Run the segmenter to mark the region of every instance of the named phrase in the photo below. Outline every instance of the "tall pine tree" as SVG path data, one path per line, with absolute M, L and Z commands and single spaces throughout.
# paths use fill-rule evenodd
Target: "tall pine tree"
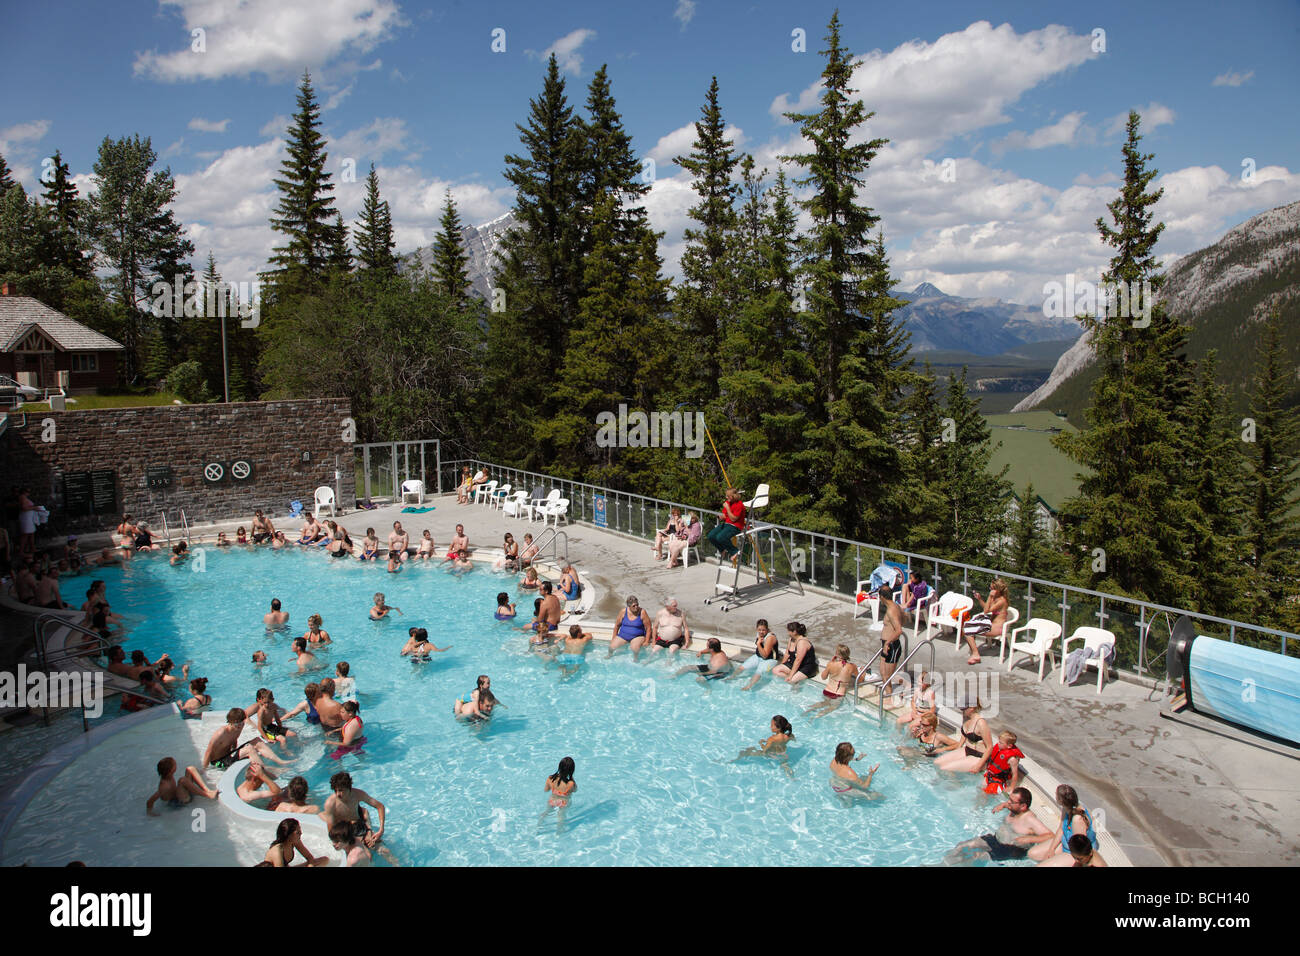
M 285 237 L 284 244 L 274 248 L 271 260 L 272 270 L 266 275 L 271 281 L 270 297 L 274 300 L 299 292 L 319 289 L 328 269 L 339 266 L 340 241 L 346 249 L 346 237 L 339 234 L 338 213 L 334 205 L 332 178 L 326 167 L 328 156 L 320 129 L 320 110 L 309 75 L 305 72 L 297 94 L 297 109 L 287 133 L 286 156 L 280 166 L 280 177 L 274 181 L 281 194 L 270 226 Z
M 705 407 L 716 397 L 720 370 L 720 356 L 725 320 L 735 310 L 734 265 L 730 257 L 735 248 L 732 234 L 738 226 L 734 204 L 741 187 L 732 180 L 739 159 L 725 133 L 725 124 L 718 101 L 718 85 L 716 75 L 709 86 L 701 119 L 695 123 L 696 137 L 690 155 L 676 157 L 674 161 L 692 176 L 692 189 L 700 196 L 697 204 L 689 209 L 689 216 L 698 226 L 688 227 L 684 233 L 685 249 L 681 257 L 682 282 L 678 286 L 674 304 L 677 317 L 695 345 L 699 373 L 692 377 L 688 398 L 698 407 Z
M 1177 371 L 1181 334 L 1177 323 L 1156 303 L 1149 326 L 1131 316 L 1082 316 L 1083 327 L 1091 332 L 1098 373 L 1087 414 L 1088 429 L 1077 434 L 1061 433 L 1052 441 L 1089 472 L 1080 476 L 1080 493 L 1065 504 L 1063 513 L 1076 556 L 1083 556 L 1082 580 L 1097 590 L 1111 590 L 1164 603 L 1193 589 L 1187 557 L 1190 518 L 1185 489 L 1184 448 L 1179 433 L 1184 373 Z M 1155 223 L 1153 208 L 1164 190 L 1147 191 L 1158 171 L 1146 167 L 1152 155 L 1140 152 L 1139 114 L 1130 112 L 1124 148 L 1124 182 L 1120 194 L 1109 206 L 1113 226 L 1100 217 L 1096 223 L 1103 242 L 1115 249 L 1102 282 L 1124 283 L 1129 289 L 1159 289 L 1161 281 L 1153 251 L 1164 225 Z
M 470 283 L 467 267 L 469 259 L 464 250 L 461 239 L 463 227 L 449 189 L 445 195 L 439 230 L 435 238 L 431 268 L 435 286 L 456 308 L 463 308 L 468 302 Z
M 366 190 L 360 217 L 354 228 L 358 269 L 365 277 L 387 279 L 396 274 L 395 242 L 393 236 L 391 217 L 388 203 L 381 199 L 378 175 L 372 162 L 366 181 Z
M 1250 409 L 1252 418 L 1243 424 L 1247 429 L 1253 425 L 1253 433 L 1243 430 L 1242 438 L 1254 438 L 1248 445 L 1249 460 L 1247 481 L 1248 511 L 1246 526 L 1248 559 L 1251 567 L 1251 610 L 1259 620 L 1294 630 L 1300 623 L 1300 522 L 1295 515 L 1300 504 L 1300 409 L 1286 404 L 1290 375 L 1284 363 L 1285 350 L 1281 347 L 1281 317 L 1275 311 L 1265 323 L 1260 336 Z

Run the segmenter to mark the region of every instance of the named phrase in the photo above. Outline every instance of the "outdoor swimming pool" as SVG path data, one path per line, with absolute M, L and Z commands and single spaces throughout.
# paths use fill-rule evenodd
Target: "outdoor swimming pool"
M 928 763 L 907 770 L 896 751 L 903 738 L 847 711 L 809 722 L 800 711 L 822 699 L 818 686 L 794 692 L 781 682 L 744 694 L 740 681 L 702 685 L 661 658 L 634 664 L 626 651 L 607 662 L 604 642 L 597 641 L 579 675 L 567 680 L 526 648 L 526 635 L 492 618 L 497 591 L 516 593 L 525 620 L 533 598 L 483 565 L 460 577 L 433 566 L 411 566 L 395 576 L 377 565 L 332 560 L 324 553 L 221 551 L 206 548 L 204 571 L 170 567 L 164 556 L 137 558 L 128 568 L 103 570 L 114 611 L 127 617 L 125 648 L 193 660 L 193 676 L 208 677 L 214 712 L 252 704 L 258 686 L 270 687 L 283 707 L 295 706 L 305 682 L 325 676 L 340 659 L 350 662 L 369 742 L 363 753 L 330 759 L 318 731 L 298 718 L 291 725 L 302 733 L 293 763 L 280 780 L 299 772 L 310 782 L 312 801 L 323 802 L 331 773 L 348 769 L 357 786 L 388 805 L 387 841 L 404 864 L 743 865 L 936 865 L 953 845 L 996 827 L 974 778 L 942 779 Z M 836 743 L 847 739 L 869 757 L 858 768 L 881 762 L 874 785 L 883 799 L 846 806 L 829 790 L 827 766 Z M 789 749 L 793 780 L 769 759 L 725 763 L 767 735 L 769 719 L 780 712 L 793 722 L 796 738 Z M 472 689 L 479 673 L 491 675 L 494 691 L 506 707 L 485 727 L 473 728 L 453 720 L 452 700 Z M 304 678 L 290 662 L 290 638 L 302 634 L 311 613 L 320 613 L 335 643 L 320 652 L 327 669 Z M 567 754 L 576 760 L 578 789 L 562 833 L 545 811 L 544 779 Z M 426 626 L 434 643 L 453 648 L 424 665 L 397 656 L 411 625 Z M 273 596 L 292 614 L 288 633 L 267 636 L 261 622 Z M 368 620 L 368 606 L 378 589 L 405 613 L 382 623 Z M 249 663 L 258 648 L 270 656 L 264 668 Z

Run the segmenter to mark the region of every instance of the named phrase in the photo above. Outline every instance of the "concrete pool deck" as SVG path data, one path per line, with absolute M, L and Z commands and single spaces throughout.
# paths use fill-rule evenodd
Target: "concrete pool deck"
M 1039 684 L 1036 669 L 1023 664 L 1010 674 L 997 662 L 996 649 L 982 652 L 984 663 L 970 668 L 951 642 L 936 641 L 937 672 L 997 671 L 1000 711 L 989 720 L 994 730 L 1014 729 L 1021 749 L 1060 780 L 1076 787 L 1085 806 L 1103 812 L 1106 827 L 1136 866 L 1212 866 L 1285 865 L 1300 862 L 1300 765 L 1293 759 L 1160 716 L 1158 694 L 1146 686 L 1124 680 L 1107 682 L 1098 696 L 1095 678 L 1062 687 L 1054 669 Z M 569 557 L 583 578 L 590 576 L 604 586 L 589 618 L 614 621 L 627 594 L 610 589 L 613 581 L 637 596 L 652 614 L 667 596 L 676 596 L 692 627 L 751 644 L 755 618 L 766 617 L 785 643 L 783 623 L 796 619 L 806 624 L 822 661 L 829 659 L 836 643 L 848 643 L 856 660 L 866 660 L 879 646 L 878 632 L 870 631 L 870 618 L 853 621 L 851 603 L 807 588 L 802 596 L 792 590 L 765 592 L 731 612 L 703 602 L 714 594 L 716 566 L 711 560 L 673 571 L 653 561 L 646 541 L 581 524 L 562 525 L 568 537 Z M 372 525 L 383 543 L 394 520 L 401 520 L 413 541 L 430 528 L 442 554 L 457 523 L 465 523 L 472 547 L 499 548 L 504 532 L 540 534 L 542 523 L 513 518 L 484 505 L 458 506 L 452 494 L 426 498 L 436 509 L 425 513 L 403 513 L 399 504 L 346 515 L 339 520 L 355 538 Z

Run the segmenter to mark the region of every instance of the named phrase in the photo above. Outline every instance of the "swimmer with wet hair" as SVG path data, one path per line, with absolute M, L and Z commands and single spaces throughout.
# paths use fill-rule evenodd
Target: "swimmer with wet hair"
M 373 603 L 369 610 L 370 619 L 377 621 L 382 619 L 387 616 L 390 612 L 396 611 L 400 615 L 402 613 L 400 608 L 394 606 L 390 606 L 385 603 L 385 596 L 383 592 L 378 592 L 374 594 Z
M 787 745 L 794 737 L 792 726 L 784 715 L 774 715 L 770 723 L 770 735 L 756 747 L 749 747 L 739 753 L 732 763 L 738 762 L 753 757 L 779 758 L 786 773 L 793 779 L 793 772 L 789 765 L 787 755 Z
M 178 808 L 190 803 L 195 796 L 202 796 L 212 800 L 218 797 L 218 791 L 207 786 L 196 767 L 188 766 L 182 779 L 178 782 L 174 777 L 178 764 L 173 757 L 165 757 L 157 763 L 157 771 L 159 779 L 157 790 L 146 802 L 146 813 L 152 816 L 159 816 L 153 809 L 155 803 L 160 799 L 173 808 Z

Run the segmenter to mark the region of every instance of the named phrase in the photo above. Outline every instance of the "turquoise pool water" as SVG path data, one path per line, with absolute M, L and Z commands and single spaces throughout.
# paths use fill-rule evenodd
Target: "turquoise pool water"
M 316 728 L 294 720 L 302 735 L 291 769 L 309 779 L 313 801 L 323 801 L 331 773 L 346 768 L 357 786 L 388 805 L 387 841 L 404 864 L 739 865 L 936 865 L 953 845 L 996 827 L 973 777 L 942 779 L 929 763 L 907 768 L 896 750 L 903 738 L 844 711 L 819 720 L 804 720 L 801 710 L 821 700 L 819 687 L 793 692 L 781 682 L 743 694 L 740 681 L 702 685 L 690 676 L 673 679 L 674 662 L 606 658 L 600 641 L 577 676 L 567 680 L 526 649 L 526 635 L 492 618 L 497 591 L 516 593 L 513 576 L 498 576 L 482 565 L 460 577 L 433 566 L 412 566 L 393 576 L 380 565 L 335 561 L 320 553 L 205 549 L 206 569 L 172 568 L 164 558 L 138 558 L 126 569 L 104 569 L 112 609 L 128 618 L 126 648 L 194 660 L 193 675 L 209 677 L 214 712 L 251 704 L 258 686 L 270 687 L 283 707 L 296 705 L 307 678 L 296 675 L 288 644 L 317 612 L 336 643 L 321 652 L 330 674 L 339 659 L 351 664 L 369 742 L 362 754 L 328 758 Z M 836 744 L 843 739 L 870 756 L 858 768 L 880 761 L 875 784 L 883 799 L 846 806 L 829 789 L 827 767 Z M 797 737 L 789 749 L 793 780 L 769 759 L 726 764 L 741 748 L 759 743 L 777 712 L 790 718 Z M 451 701 L 472 688 L 477 674 L 488 673 L 504 708 L 481 730 L 454 721 Z M 543 781 L 566 754 L 576 759 L 578 788 L 562 832 L 546 809 Z M 411 625 L 425 626 L 437 645 L 454 647 L 425 665 L 397 656 Z M 292 614 L 288 633 L 267 636 L 261 622 L 273 596 Z M 378 589 L 405 614 L 380 623 L 368 620 L 368 606 Z M 270 663 L 257 669 L 249 661 L 257 648 L 266 650 Z M 521 614 L 532 608 L 531 595 L 518 594 Z

